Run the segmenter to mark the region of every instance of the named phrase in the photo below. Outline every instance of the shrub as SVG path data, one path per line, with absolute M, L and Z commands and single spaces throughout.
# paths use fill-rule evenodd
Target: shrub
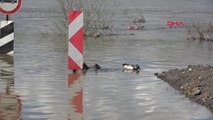
M 189 26 L 186 26 L 185 29 L 188 36 L 187 37 L 188 41 L 189 39 L 198 40 L 204 41 L 202 40 L 209 41 L 213 41 L 213 25 L 210 21 L 209 23 L 205 23 L 201 24 L 199 23 L 193 24 Z
M 58 33 L 58 34 L 61 38 L 62 39 L 66 40 L 67 39 L 68 27 L 68 14 L 70 10 L 79 10 L 83 11 L 84 15 L 84 35 L 86 39 L 89 37 L 100 37 L 104 35 L 107 35 L 110 31 L 111 33 L 110 26 L 111 23 L 109 18 L 111 18 L 113 14 L 107 14 L 110 12 L 106 10 L 104 6 L 104 0 L 57 0 L 59 7 L 57 10 L 58 17 L 53 19 L 52 21 L 55 26 L 54 32 Z

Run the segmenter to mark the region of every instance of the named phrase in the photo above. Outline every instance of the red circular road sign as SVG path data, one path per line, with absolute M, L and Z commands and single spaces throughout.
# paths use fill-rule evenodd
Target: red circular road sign
M 22 0 L 0 0 L 0 12 L 6 15 L 10 15 L 15 13 L 20 9 L 22 2 Z

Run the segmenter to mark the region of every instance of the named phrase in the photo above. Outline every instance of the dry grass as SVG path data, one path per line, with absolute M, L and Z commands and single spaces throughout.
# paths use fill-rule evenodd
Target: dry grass
M 189 25 L 191 26 L 187 26 L 186 25 L 185 30 L 188 36 L 187 37 L 188 40 L 193 40 L 208 41 L 212 41 L 213 43 L 213 23 L 209 22 L 210 23 L 206 23 L 200 24 L 200 23 Z

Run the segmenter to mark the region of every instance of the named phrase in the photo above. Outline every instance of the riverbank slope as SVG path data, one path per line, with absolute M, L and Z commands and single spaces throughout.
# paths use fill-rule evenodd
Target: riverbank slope
M 185 95 L 185 96 L 190 98 L 191 100 L 196 102 L 200 104 L 206 106 L 213 114 L 213 66 L 207 65 L 190 65 L 186 68 L 180 69 L 173 69 L 166 71 L 163 72 L 159 74 L 160 73 L 155 73 L 155 75 L 159 78 L 163 80 L 176 89 L 180 91 L 180 93 Z

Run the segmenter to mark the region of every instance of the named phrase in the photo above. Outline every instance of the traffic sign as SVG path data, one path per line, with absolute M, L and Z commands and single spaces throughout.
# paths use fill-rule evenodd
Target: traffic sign
M 20 9 L 22 2 L 22 0 L 0 0 L 0 12 L 6 15 L 10 15 L 15 13 Z
M 68 25 L 69 30 L 68 35 L 69 39 L 68 46 L 68 66 L 69 70 L 73 70 L 74 71 L 79 70 L 83 68 L 83 35 L 83 12 L 81 11 L 70 11 L 69 16 L 69 27 Z

